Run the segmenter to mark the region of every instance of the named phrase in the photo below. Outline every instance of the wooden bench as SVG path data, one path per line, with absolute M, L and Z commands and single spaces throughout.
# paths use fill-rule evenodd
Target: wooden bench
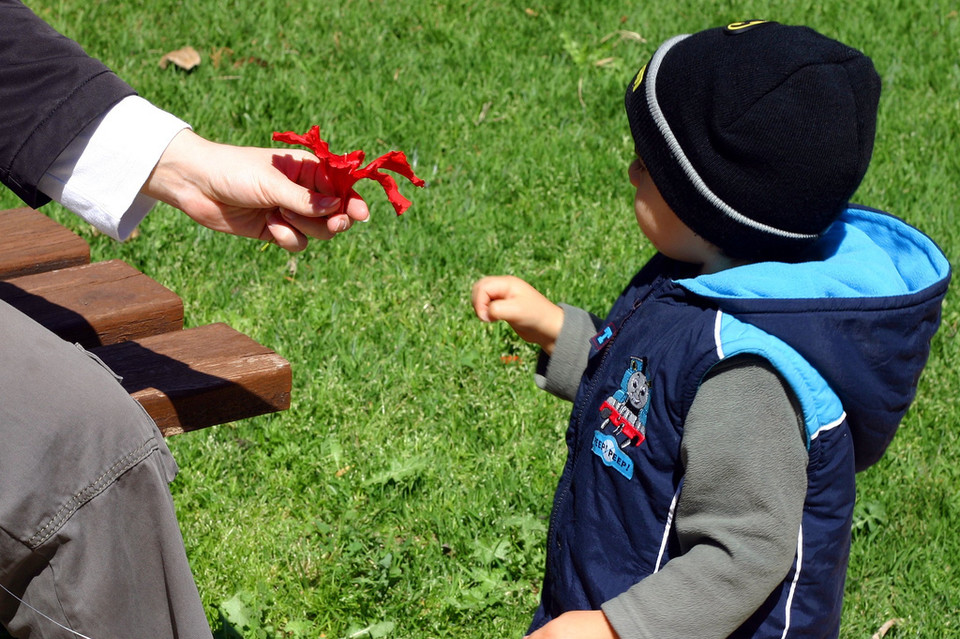
M 289 363 L 276 353 L 222 323 L 183 329 L 183 303 L 177 295 L 121 260 L 91 263 L 89 245 L 73 232 L 31 208 L 0 210 L 0 298 L 66 340 L 80 344 L 98 356 L 123 379 L 121 384 L 149 412 L 165 436 L 289 408 L 292 377 Z

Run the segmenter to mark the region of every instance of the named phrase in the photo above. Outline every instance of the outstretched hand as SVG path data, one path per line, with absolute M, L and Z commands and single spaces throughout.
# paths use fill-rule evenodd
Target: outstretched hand
M 548 355 L 552 354 L 553 348 L 563 324 L 563 310 L 522 279 L 512 276 L 487 276 L 475 283 L 472 292 L 472 301 L 476 314 L 482 321 L 489 322 L 501 320 L 506 321 L 521 338 L 528 342 L 539 345 Z
M 310 238 L 326 240 L 349 229 L 355 221 L 363 221 L 369 218 L 368 206 L 358 197 L 349 199 L 345 208 L 333 193 L 325 172 L 313 154 L 304 150 L 229 146 L 209 141 L 188 130 L 183 130 L 173 139 L 141 190 L 144 194 L 169 204 L 181 210 L 198 223 L 214 230 L 274 243 L 289 251 L 303 251 Z

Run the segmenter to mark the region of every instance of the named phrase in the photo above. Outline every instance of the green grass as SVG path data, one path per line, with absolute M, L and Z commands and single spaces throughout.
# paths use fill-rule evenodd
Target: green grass
M 875 160 L 855 200 L 896 213 L 932 235 L 954 263 L 958 257 L 960 33 L 957 5 L 928 1 L 812 2 L 443 2 L 224 0 L 217 2 L 31 0 L 33 9 L 115 69 L 145 97 L 191 122 L 200 134 L 219 141 L 270 146 L 273 130 L 298 130 L 317 124 L 335 152 L 405 150 L 429 185 L 423 190 L 400 184 L 415 205 L 398 219 L 375 185 L 358 185 L 372 206 L 373 222 L 295 256 L 199 228 L 162 205 L 142 224 L 139 237 L 121 245 L 96 234 L 53 204 L 44 210 L 91 241 L 95 260 L 123 258 L 183 296 L 188 326 L 224 320 L 289 358 L 295 374 L 291 410 L 170 439 L 182 472 L 172 487 L 187 548 L 212 626 L 219 637 L 519 637 L 536 605 L 552 490 L 563 462 L 567 406 L 533 388 L 534 351 L 502 326 L 484 326 L 474 319 L 468 301 L 471 284 L 483 274 L 512 273 L 526 278 L 551 297 L 603 314 L 625 280 L 652 252 L 634 227 L 626 169 L 632 147 L 622 107 L 622 87 L 661 41 L 672 35 L 759 16 L 807 24 L 871 54 L 884 82 Z M 887 637 L 952 637 L 960 635 L 960 482 L 957 407 L 960 308 L 950 296 L 918 398 L 884 461 L 860 476 L 858 510 L 841 636 L 867 639 L 888 619 L 901 619 Z M 191 74 L 157 67 L 162 53 L 190 44 L 203 54 L 203 64 Z M 19 205 L 9 192 L 1 193 L 0 207 Z

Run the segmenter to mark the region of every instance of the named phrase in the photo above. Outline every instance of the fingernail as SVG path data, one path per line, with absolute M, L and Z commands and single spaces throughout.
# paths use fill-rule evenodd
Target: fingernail
M 319 207 L 327 209 L 332 208 L 338 206 L 340 202 L 340 198 L 329 196 L 323 197 L 318 201 Z
M 348 229 L 348 225 L 346 220 L 341 219 L 338 228 L 338 232 L 342 232 L 347 230 Z

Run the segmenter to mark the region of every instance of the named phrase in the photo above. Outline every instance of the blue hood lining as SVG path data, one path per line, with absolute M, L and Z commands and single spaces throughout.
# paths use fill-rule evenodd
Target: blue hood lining
M 925 234 L 893 216 L 868 208 L 850 207 L 797 262 L 766 262 L 750 264 L 707 275 L 678 280 L 678 284 L 696 294 L 711 298 L 784 299 L 892 297 L 915 294 L 942 280 L 949 275 L 950 265 L 938 246 Z

